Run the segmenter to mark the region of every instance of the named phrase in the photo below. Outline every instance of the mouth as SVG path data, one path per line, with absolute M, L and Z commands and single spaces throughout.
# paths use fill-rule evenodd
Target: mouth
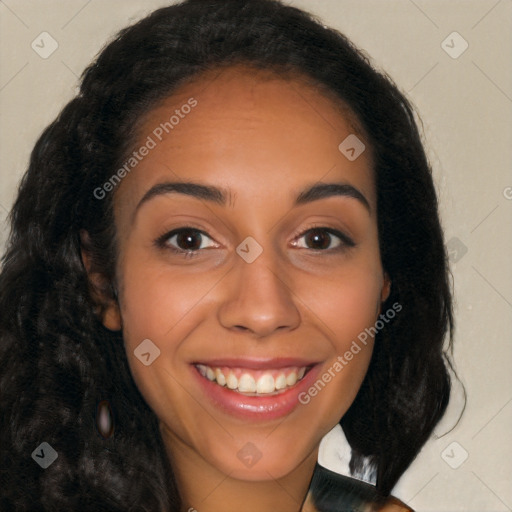
M 281 368 L 271 368 L 263 370 L 258 370 L 249 368 L 220 366 L 211 366 L 204 364 L 196 364 L 195 366 L 199 373 L 210 381 L 218 385 L 247 396 L 273 396 L 282 393 L 291 388 L 301 381 L 311 368 L 311 366 L 292 366 Z
M 218 359 L 191 363 L 191 368 L 205 399 L 213 405 L 231 416 L 245 421 L 249 420 L 258 422 L 271 421 L 292 413 L 300 404 L 299 398 L 314 382 L 322 367 L 321 363 L 295 358 L 245 359 Z

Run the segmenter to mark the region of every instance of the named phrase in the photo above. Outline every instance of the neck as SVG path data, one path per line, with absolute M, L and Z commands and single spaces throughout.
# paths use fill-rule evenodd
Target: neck
M 178 488 L 182 499 L 182 512 L 218 512 L 220 508 L 224 512 L 267 512 L 272 509 L 282 512 L 300 512 L 308 490 L 317 460 L 318 446 L 295 468 L 285 476 L 273 479 L 269 472 L 268 479 L 255 481 L 240 480 L 227 475 L 212 465 L 193 449 L 163 427 L 162 433 Z

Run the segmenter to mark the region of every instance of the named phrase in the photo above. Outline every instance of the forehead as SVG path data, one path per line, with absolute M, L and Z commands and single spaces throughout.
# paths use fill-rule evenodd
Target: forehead
M 130 198 L 134 201 L 160 181 L 190 181 L 214 184 L 232 190 L 235 198 L 248 199 L 264 198 L 271 194 L 285 198 L 306 185 L 321 181 L 347 181 L 364 190 L 371 203 L 375 197 L 369 147 L 354 161 L 349 161 L 338 147 L 348 136 L 356 135 L 361 141 L 365 140 L 348 109 L 299 77 L 283 77 L 270 72 L 239 66 L 208 72 L 192 82 L 183 86 L 144 116 L 139 126 L 136 148 L 150 138 L 155 145 L 123 182 L 121 188 L 129 191 Z

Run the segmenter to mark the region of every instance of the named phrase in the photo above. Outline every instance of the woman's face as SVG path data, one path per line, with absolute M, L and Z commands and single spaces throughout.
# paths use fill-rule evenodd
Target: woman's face
M 298 80 L 290 81 L 241 68 L 233 68 L 204 76 L 177 92 L 145 117 L 136 148 L 137 161 L 115 192 L 115 215 L 119 252 L 117 275 L 120 308 L 111 307 L 104 321 L 109 328 L 122 328 L 131 371 L 145 399 L 158 416 L 164 440 L 174 453 L 185 453 L 233 477 L 250 480 L 274 479 L 289 473 L 316 450 L 323 435 L 337 423 L 353 401 L 366 373 L 372 350 L 371 337 L 356 350 L 353 342 L 363 330 L 375 323 L 388 290 L 379 255 L 375 192 L 369 147 L 354 160 L 350 148 L 344 154 L 337 146 L 355 131 L 332 102 Z

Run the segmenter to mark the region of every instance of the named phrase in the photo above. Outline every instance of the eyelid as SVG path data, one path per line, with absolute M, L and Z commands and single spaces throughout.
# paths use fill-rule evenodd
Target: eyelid
M 309 232 L 315 229 L 321 229 L 339 238 L 341 243 L 340 242 L 340 246 L 330 249 L 319 250 L 311 249 L 309 250 L 324 252 L 331 250 L 332 251 L 339 249 L 354 247 L 356 245 L 352 237 L 345 233 L 340 229 L 328 226 L 320 222 L 316 222 L 309 225 L 305 228 L 302 228 L 296 232 L 293 236 L 294 242 L 297 238 L 301 238 Z
M 166 232 L 155 240 L 155 244 L 160 248 L 165 248 L 173 250 L 177 253 L 184 254 L 189 254 L 198 253 L 199 251 L 205 249 L 192 250 L 188 250 L 182 249 L 172 246 L 168 244 L 169 239 L 170 239 L 178 234 L 183 231 L 193 231 L 198 233 L 214 242 L 214 246 L 218 247 L 220 244 L 210 235 L 202 229 L 192 225 L 185 225 L 170 230 L 166 230 Z
M 196 256 L 202 251 L 211 247 L 220 247 L 220 244 L 207 232 L 203 229 L 192 224 L 186 224 L 166 231 L 163 235 L 159 236 L 155 241 L 155 245 L 161 249 L 167 249 L 172 251 L 177 254 L 188 256 Z M 303 237 L 309 232 L 316 229 L 323 230 L 333 236 L 337 237 L 340 241 L 338 246 L 328 249 L 313 249 L 306 247 L 300 247 L 316 252 L 333 252 L 337 250 L 341 250 L 350 248 L 356 245 L 352 238 L 340 229 L 328 226 L 321 222 L 314 222 L 296 231 L 292 239 L 294 242 L 292 245 L 296 246 L 296 240 Z M 198 233 L 212 241 L 213 243 L 210 247 L 186 250 L 175 247 L 169 244 L 169 239 L 186 230 L 189 230 Z

